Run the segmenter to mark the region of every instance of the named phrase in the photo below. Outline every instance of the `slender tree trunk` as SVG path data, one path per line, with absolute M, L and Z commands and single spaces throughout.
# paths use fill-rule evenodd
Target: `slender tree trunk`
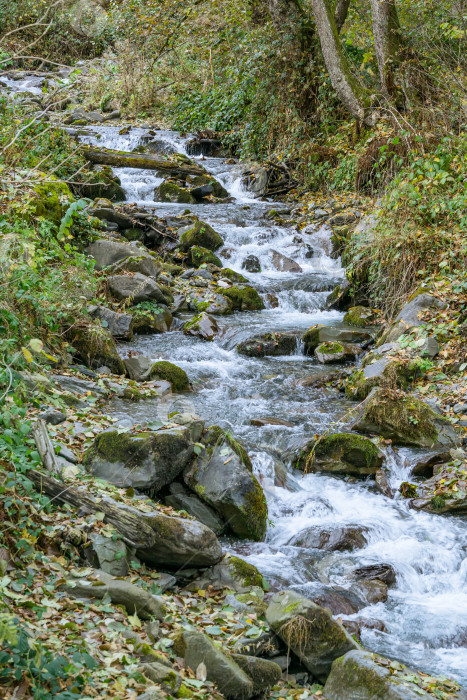
M 334 12 L 334 17 L 337 31 L 339 34 L 346 20 L 351 0 L 337 0 Z
M 398 15 L 395 0 L 371 0 L 372 21 L 375 50 L 383 93 L 388 97 L 394 98 L 396 95 L 396 90 L 395 71 L 400 60 L 400 52 L 403 45 Z
M 333 86 L 342 103 L 353 116 L 371 127 L 374 121 L 370 112 L 370 103 L 365 90 L 361 88 L 353 76 L 348 62 L 341 45 L 334 18 L 330 8 L 328 0 L 311 0 L 315 20 L 325 64 Z

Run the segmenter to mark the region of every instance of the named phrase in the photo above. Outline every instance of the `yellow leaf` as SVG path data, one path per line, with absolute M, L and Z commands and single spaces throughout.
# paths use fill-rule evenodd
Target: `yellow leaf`
M 21 347 L 23 354 L 26 359 L 28 363 L 31 363 L 33 359 L 33 357 L 31 353 L 27 348 L 23 347 L 22 348 Z

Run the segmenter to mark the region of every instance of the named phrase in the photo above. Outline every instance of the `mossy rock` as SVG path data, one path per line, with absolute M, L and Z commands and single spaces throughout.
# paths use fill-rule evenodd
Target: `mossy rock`
M 408 395 L 401 392 L 390 391 L 380 388 L 374 388 L 358 409 L 358 417 L 351 428 L 367 433 L 374 433 L 392 440 L 397 444 L 408 445 L 420 447 L 432 447 L 436 445 L 455 445 L 459 439 L 455 430 L 449 421 L 437 413 L 427 404 L 413 396 Z
M 420 359 L 401 359 L 385 357 L 378 358 L 377 351 L 369 354 L 373 356 L 374 361 L 369 363 L 365 363 L 363 367 L 353 372 L 346 382 L 345 389 L 346 396 L 352 399 L 361 401 L 366 398 L 375 387 L 382 387 L 403 389 L 407 389 L 412 382 L 420 373 Z
M 344 316 L 344 323 L 358 327 L 367 327 L 376 325 L 381 322 L 381 313 L 379 310 L 361 306 L 356 306 L 349 309 Z
M 174 276 L 177 276 L 181 274 L 185 271 L 185 268 L 181 265 L 174 264 L 165 262 L 161 262 L 161 266 L 162 270 Z
M 311 356 L 318 346 L 322 343 L 357 344 L 367 344 L 372 341 L 372 335 L 365 331 L 351 330 L 344 328 L 318 325 L 307 330 L 302 337 L 304 345 L 304 353 Z
M 247 588 L 256 587 L 263 588 L 263 578 L 262 576 L 256 567 L 243 559 L 230 555 L 228 558 L 228 562 L 232 571 L 232 575 L 237 581 L 241 582 L 242 586 Z
M 363 478 L 374 476 L 383 463 L 383 456 L 375 445 L 369 438 L 352 433 L 336 433 L 308 443 L 298 454 L 293 464 L 295 468 L 310 472 L 322 472 L 339 475 L 348 475 Z
M 209 175 L 198 175 L 190 180 L 190 188 L 195 188 L 202 187 L 206 185 L 211 185 L 213 189 L 213 193 L 216 198 L 225 198 L 229 196 L 228 192 L 219 182 Z
M 223 268 L 222 271 L 221 276 L 224 277 L 234 283 L 246 284 L 250 281 L 246 277 L 239 273 L 229 268 Z
M 196 204 L 196 199 L 192 196 L 188 190 L 173 182 L 165 181 L 155 189 L 154 195 L 156 201 L 164 202 L 177 203 Z
M 109 332 L 100 325 L 94 324 L 90 324 L 85 326 L 72 327 L 67 334 L 67 338 L 71 345 L 77 352 L 81 360 L 88 366 L 92 368 L 96 368 L 100 366 L 107 366 L 113 372 L 120 375 L 125 374 L 125 366 L 117 351 L 115 341 Z
M 186 372 L 181 368 L 174 364 L 167 361 L 158 361 L 152 365 L 149 375 L 151 379 L 167 380 L 171 384 L 173 391 L 187 391 L 190 387 L 190 383 Z
M 72 185 L 73 192 L 78 196 L 83 197 L 88 197 L 92 199 L 103 197 L 111 201 L 125 201 L 126 197 L 124 189 L 122 188 L 120 179 L 115 175 L 110 167 L 104 165 L 93 171 L 84 173 L 82 176 L 78 176 L 79 180 L 76 184 Z
M 224 244 L 222 237 L 208 224 L 202 221 L 197 221 L 187 230 L 183 232 L 180 238 L 179 246 L 181 250 L 186 252 L 193 246 L 199 246 L 214 252 Z
M 211 251 L 206 248 L 199 246 L 195 245 L 190 248 L 189 253 L 189 261 L 194 267 L 198 268 L 204 263 L 208 263 L 216 265 L 218 267 L 222 267 L 222 263 L 220 259 Z
M 130 307 L 126 310 L 133 316 L 133 322 L 132 327 L 134 331 L 141 334 L 162 333 L 169 331 L 171 327 L 173 319 L 172 315 L 167 307 L 159 306 L 153 312 L 146 310 L 142 310 L 134 307 Z
M 248 310 L 252 311 L 261 310 L 265 308 L 264 302 L 258 292 L 253 287 L 249 286 L 240 287 L 236 286 L 233 286 L 228 289 L 222 290 L 218 290 L 231 301 L 233 310 L 244 311 Z
M 42 217 L 51 221 L 57 225 L 59 224 L 73 198 L 68 185 L 52 175 L 46 174 L 40 174 L 40 181 L 33 186 L 34 193 L 31 202 L 33 213 L 36 217 Z
M 261 694 L 262 695 L 282 678 L 282 671 L 280 666 L 273 661 L 253 656 L 248 656 L 240 654 L 231 654 L 231 657 L 238 665 L 253 681 L 253 695 Z

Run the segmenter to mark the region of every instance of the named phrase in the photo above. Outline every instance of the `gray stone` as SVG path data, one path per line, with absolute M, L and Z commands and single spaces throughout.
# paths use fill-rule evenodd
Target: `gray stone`
M 401 335 L 406 333 L 414 328 L 421 326 L 423 322 L 420 319 L 421 313 L 428 310 L 434 310 L 446 308 L 446 304 L 434 296 L 427 293 L 422 293 L 416 295 L 409 303 L 405 305 L 396 318 L 389 330 L 384 337 L 385 342 L 389 342 L 396 341 Z
M 120 576 L 125 577 L 128 573 L 129 568 L 128 559 L 128 551 L 124 542 L 120 538 L 114 541 L 111 537 L 107 537 L 97 533 L 91 533 L 90 538 L 99 563 L 99 568 L 110 575 L 118 577 Z
M 59 447 L 59 451 L 58 455 L 70 463 L 75 464 L 77 464 L 78 461 L 76 456 L 73 451 L 66 446 L 62 444 L 59 444 L 58 447 Z
M 272 250 L 272 263 L 275 269 L 279 271 L 298 273 L 302 272 L 302 269 L 298 263 L 277 251 Z
M 314 215 L 314 219 L 317 220 L 323 219 L 328 217 L 329 216 L 327 211 L 323 209 L 317 208 L 316 208 L 313 213 Z
M 278 356 L 291 355 L 297 353 L 297 342 L 300 336 L 290 333 L 268 333 L 254 336 L 242 342 L 237 345 L 237 353 L 251 357 Z
M 256 273 L 261 272 L 261 265 L 258 257 L 254 255 L 248 255 L 242 263 L 241 268 L 251 273 Z
M 91 314 L 94 318 L 98 318 L 101 322 L 104 322 L 104 327 L 107 327 L 113 337 L 119 340 L 133 340 L 133 318 L 131 314 L 123 313 L 119 313 L 104 307 L 97 307 Z
M 305 354 L 311 355 L 318 346 L 324 342 L 330 342 L 347 343 L 353 345 L 360 345 L 363 347 L 367 345 L 373 340 L 373 336 L 365 330 L 360 330 L 341 328 L 329 326 L 315 326 L 307 331 L 302 337 L 305 348 Z
M 133 357 L 128 357 L 123 360 L 125 366 L 129 376 L 132 380 L 140 382 L 149 380 L 150 370 L 154 362 L 150 358 L 143 356 L 135 356 Z
M 227 554 L 216 564 L 210 569 L 204 572 L 200 579 L 195 579 L 196 588 L 206 588 L 210 586 L 220 589 L 227 588 L 235 591 L 240 594 L 250 592 L 253 586 L 260 589 L 263 581 L 262 576 L 256 567 L 252 564 L 239 557 Z
M 195 631 L 181 631 L 175 641 L 174 650 L 177 655 L 184 658 L 186 665 L 195 672 L 199 665 L 203 663 L 206 669 L 207 680 L 215 683 L 218 689 L 226 698 L 234 700 L 246 700 L 252 696 L 254 685 L 250 678 L 233 660 L 225 655 L 205 634 Z
M 87 577 L 70 577 L 59 587 L 71 595 L 78 598 L 91 598 L 102 599 L 108 594 L 114 604 L 124 606 L 130 616 L 136 614 L 142 619 L 156 618 L 162 620 L 165 614 L 165 606 L 161 600 L 144 589 L 125 580 L 117 579 L 101 570 L 93 570 Z
M 298 657 L 303 665 L 321 682 L 325 680 L 331 669 L 331 665 L 333 661 L 349 651 L 359 649 L 358 645 L 328 611 L 292 590 L 287 590 L 274 595 L 266 612 L 266 620 L 272 629 L 290 648 Z
M 208 341 L 212 341 L 219 332 L 219 327 L 216 321 L 212 316 L 205 312 L 203 312 L 191 320 L 186 322 L 183 328 L 184 333 L 187 335 L 193 335 Z
M 129 300 L 132 305 L 147 301 L 156 301 L 161 304 L 166 305 L 166 299 L 159 286 L 152 277 L 146 276 L 136 272 L 133 276 L 117 275 L 108 277 L 107 281 L 111 294 L 118 300 Z
M 253 656 L 249 656 L 240 654 L 231 654 L 231 657 L 244 672 L 250 677 L 253 682 L 253 694 L 255 695 L 266 692 L 280 680 L 282 675 L 282 670 L 278 664 L 272 661 Z
M 131 487 L 141 490 L 150 490 L 156 493 L 164 486 L 173 481 L 188 463 L 193 453 L 193 446 L 188 428 L 181 427 L 142 433 L 119 433 L 115 431 L 106 431 L 97 436 L 92 444 L 83 455 L 83 464 L 88 471 L 97 476 L 121 487 Z
M 187 303 L 190 310 L 196 312 L 202 311 L 211 314 L 223 315 L 232 313 L 232 305 L 231 301 L 221 294 L 215 292 L 198 289 L 191 287 L 186 298 Z M 206 308 L 203 307 L 207 304 Z
M 332 227 L 338 227 L 348 225 L 354 222 L 357 218 L 354 212 L 348 212 L 347 213 L 337 214 L 333 216 L 328 220 L 328 224 Z
M 364 534 L 365 528 L 357 525 L 337 525 L 333 527 L 324 529 L 319 526 L 309 527 L 295 535 L 291 538 L 287 544 L 295 546 L 328 551 L 350 551 L 366 546 L 367 540 Z
M 417 676 L 417 672 L 406 668 L 398 663 L 397 668 L 405 672 L 399 673 L 394 673 L 389 660 L 372 653 L 361 650 L 351 650 L 332 664 L 332 668 L 323 690 L 323 696 L 328 700 L 388 700 L 419 700 L 423 698 L 429 699 L 433 696 L 425 691 L 417 684 L 411 681 L 410 677 Z
M 67 417 L 65 413 L 57 411 L 47 411 L 40 414 L 39 417 L 47 423 L 53 425 L 58 425 L 65 421 L 66 421 Z
M 82 395 L 86 394 L 89 392 L 103 396 L 107 395 L 108 391 L 98 386 L 97 383 L 90 381 L 81 379 L 77 377 L 65 375 L 53 375 L 53 380 L 64 390 L 75 394 Z
M 263 539 L 266 530 L 267 518 L 267 506 L 261 487 L 252 472 L 251 462 L 246 452 L 239 443 L 228 436 L 220 428 L 214 427 L 206 437 L 208 444 L 193 464 L 188 467 L 184 473 L 185 483 L 204 501 L 218 512 L 236 535 L 259 541 Z
M 182 683 L 182 677 L 174 669 L 155 661 L 149 663 L 143 664 L 140 668 L 141 671 L 148 679 L 161 686 L 162 689 L 171 695 L 175 695 L 178 691 Z
M 144 259 L 152 263 L 157 271 L 153 258 L 145 249 L 126 243 L 122 243 L 105 239 L 100 239 L 90 244 L 85 252 L 96 261 L 96 269 L 103 269 L 118 264 L 124 265 L 124 260 Z
M 214 510 L 204 503 L 194 494 L 180 493 L 170 495 L 165 498 L 165 504 L 177 510 L 181 510 L 185 511 L 215 532 L 216 534 L 220 534 L 224 529 L 224 523 Z

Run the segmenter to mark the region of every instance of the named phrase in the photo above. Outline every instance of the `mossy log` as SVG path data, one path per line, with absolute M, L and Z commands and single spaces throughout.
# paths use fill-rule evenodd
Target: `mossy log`
M 153 528 L 136 515 L 125 509 L 116 506 L 102 499 L 92 497 L 82 489 L 70 486 L 51 477 L 34 470 L 28 470 L 27 477 L 34 484 L 37 490 L 52 498 L 55 503 L 60 505 L 69 504 L 80 509 L 85 509 L 93 513 L 100 512 L 105 514 L 105 521 L 113 525 L 120 533 L 127 544 L 138 549 L 151 547 L 156 541 L 157 535 Z
M 119 167 L 128 167 L 142 169 L 148 169 L 160 171 L 178 176 L 191 175 L 201 175 L 205 174 L 205 170 L 200 166 L 187 164 L 174 160 L 162 159 L 156 155 L 148 154 L 140 154 L 114 150 L 103 150 L 82 146 L 82 154 L 89 162 Z

